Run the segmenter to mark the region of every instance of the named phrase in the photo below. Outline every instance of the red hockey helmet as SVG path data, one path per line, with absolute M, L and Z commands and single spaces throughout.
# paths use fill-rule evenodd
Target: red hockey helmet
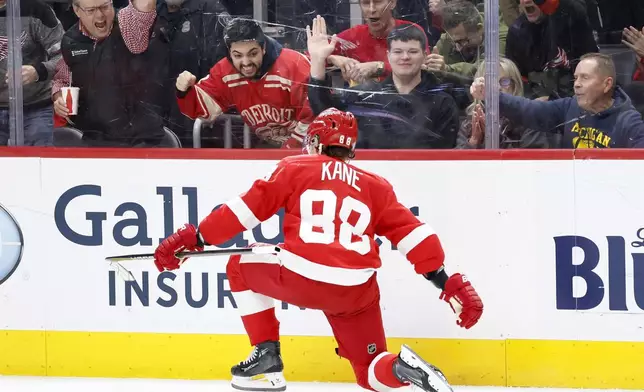
M 321 153 L 324 146 L 333 146 L 344 147 L 354 152 L 358 135 L 357 121 L 352 113 L 341 111 L 335 108 L 329 108 L 320 113 L 313 121 L 308 128 L 306 139 L 304 144 L 307 149 L 312 149 Z

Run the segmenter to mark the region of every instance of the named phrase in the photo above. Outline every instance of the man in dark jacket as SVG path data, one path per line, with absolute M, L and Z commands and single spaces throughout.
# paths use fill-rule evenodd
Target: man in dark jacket
M 621 88 L 615 86 L 615 67 L 611 58 L 605 54 L 592 53 L 583 55 L 575 71 L 575 96 L 546 102 L 517 97 L 502 93 L 499 100 L 500 114 L 515 122 L 539 131 L 552 132 L 562 124 L 564 128 L 562 148 L 644 148 L 644 123 L 641 116 L 632 105 L 630 99 Z M 485 94 L 485 82 L 483 78 L 478 78 L 471 87 L 471 93 L 475 99 L 483 99 Z
M 151 75 L 150 69 L 155 65 L 145 53 L 149 43 L 150 32 L 156 16 L 156 0 L 136 0 L 116 13 L 111 0 L 74 0 L 73 8 L 80 21 L 66 32 L 62 41 L 62 60 L 58 62 L 52 89 L 55 112 L 83 132 L 83 141 L 90 146 L 159 146 L 164 134 L 160 113 L 160 87 Z M 78 114 L 71 117 L 61 93 L 61 87 L 70 86 L 79 87 Z
M 311 76 L 308 93 L 310 106 L 316 115 L 330 107 L 336 107 L 342 110 L 348 110 L 357 115 L 361 129 L 360 138 L 357 143 L 358 148 L 454 148 L 459 127 L 458 109 L 455 100 L 448 94 L 439 89 L 436 77 L 432 73 L 420 71 L 425 57 L 426 38 L 424 32 L 415 27 L 401 26 L 394 28 L 387 38 L 388 58 L 392 68 L 392 74 L 381 82 L 371 81 L 334 95 L 330 91 L 331 84 L 325 73 L 326 57 L 332 53 L 337 39 L 333 38 L 329 44 L 323 18 L 319 17 L 314 21 L 308 40 L 308 48 L 311 58 Z

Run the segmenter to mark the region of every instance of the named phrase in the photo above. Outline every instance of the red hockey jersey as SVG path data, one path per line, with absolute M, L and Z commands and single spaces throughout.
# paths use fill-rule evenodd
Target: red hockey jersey
M 184 114 L 193 119 L 201 117 L 211 121 L 234 106 L 258 137 L 282 146 L 292 138 L 297 141 L 296 145 L 300 146 L 308 126 L 314 117 L 308 102 L 307 86 L 310 74 L 310 63 L 307 57 L 291 49 L 281 48 L 279 53 L 266 73 L 256 79 L 243 77 L 226 57 L 211 68 L 209 75 L 202 79 L 182 97 L 178 98 L 179 108 Z M 270 55 L 274 48 L 268 48 L 264 60 Z
M 417 273 L 426 273 L 436 270 L 443 264 L 444 254 L 438 238 L 430 226 L 419 221 L 397 198 L 391 185 L 384 179 L 336 159 L 321 155 L 302 155 L 281 159 L 274 172 L 264 179 L 257 180 L 247 192 L 223 205 L 204 219 L 199 226 L 200 232 L 206 242 L 212 244 L 223 243 L 243 231 L 250 230 L 273 215 L 281 208 L 285 208 L 283 225 L 284 241 L 279 257 L 284 267 L 312 280 L 346 286 L 358 285 L 366 282 L 381 265 L 378 248 L 374 236 L 383 236 L 391 241 L 414 266 Z

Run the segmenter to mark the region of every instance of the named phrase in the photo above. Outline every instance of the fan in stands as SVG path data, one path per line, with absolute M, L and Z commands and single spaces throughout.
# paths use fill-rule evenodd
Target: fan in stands
M 301 147 L 303 137 L 309 124 L 313 117 L 306 94 L 310 68 L 309 60 L 301 53 L 281 46 L 277 41 L 265 35 L 257 21 L 237 18 L 229 22 L 224 33 L 224 39 L 229 51 L 227 56 L 212 67 L 208 76 L 197 82 L 196 77 L 186 70 L 178 76 L 176 84 L 179 107 L 184 114 L 193 119 L 199 117 L 212 121 L 231 107 L 236 107 L 246 124 L 251 127 L 263 141 L 287 148 Z
M 427 392 L 452 392 L 442 372 L 403 345 L 399 354 L 388 353 L 379 301 L 380 295 L 375 271 L 382 266 L 374 236 L 383 236 L 390 240 L 414 267 L 416 272 L 430 281 L 441 290 L 440 298 L 447 302 L 458 315 L 457 324 L 468 330 L 477 323 L 483 311 L 482 301 L 468 279 L 459 273 L 448 276 L 444 268 L 444 253 L 437 235 L 429 225 L 420 221 L 397 199 L 391 184 L 381 177 L 351 165 L 358 133 L 356 121 L 353 114 L 332 108 L 324 111 L 310 124 L 305 141 L 306 155 L 283 158 L 269 177 L 257 180 L 247 192 L 229 201 L 206 217 L 197 228 L 187 224 L 161 243 L 155 253 L 155 263 L 159 271 L 178 269 L 184 261 L 174 255 L 185 250 L 202 250 L 207 244 L 220 244 L 272 217 L 281 207 L 286 209 L 283 228 L 285 241 L 271 254 L 248 254 L 232 256 L 227 265 L 228 279 L 253 350 L 247 359 L 232 367 L 232 386 L 240 390 L 281 391 L 286 389 L 279 340 L 279 323 L 275 315 L 274 302 L 280 300 L 305 308 L 322 310 L 331 326 L 338 345 L 337 353 L 350 361 L 359 385 L 368 390 L 386 391 L 412 384 Z

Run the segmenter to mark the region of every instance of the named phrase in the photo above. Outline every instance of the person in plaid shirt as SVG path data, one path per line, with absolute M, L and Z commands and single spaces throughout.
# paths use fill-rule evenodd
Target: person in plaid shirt
M 116 12 L 111 0 L 74 0 L 73 7 L 79 21 L 66 32 L 62 41 L 63 59 L 58 63 L 52 89 L 55 113 L 83 132 L 83 141 L 90 146 L 157 146 L 163 137 L 161 118 L 156 110 L 161 106 L 154 102 L 160 95 L 149 75 L 150 60 L 144 53 L 148 47 L 150 34 L 156 15 L 156 0 L 134 0 L 126 7 Z M 61 93 L 61 87 L 69 85 L 80 88 L 78 114 L 71 117 Z

